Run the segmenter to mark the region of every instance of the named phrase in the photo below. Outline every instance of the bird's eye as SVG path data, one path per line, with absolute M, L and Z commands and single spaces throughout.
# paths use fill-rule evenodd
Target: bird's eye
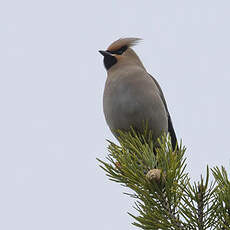
M 120 50 L 116 51 L 116 54 L 121 55 L 123 52 L 123 50 Z
M 126 46 L 124 46 L 119 49 L 114 51 L 110 51 L 110 53 L 114 54 L 121 55 L 128 49 L 128 46 L 124 45 Z

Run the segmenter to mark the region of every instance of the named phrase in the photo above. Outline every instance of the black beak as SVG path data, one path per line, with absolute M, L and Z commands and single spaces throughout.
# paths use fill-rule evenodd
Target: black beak
M 111 53 L 107 51 L 99 50 L 99 54 L 100 53 L 104 56 L 112 56 L 112 54 Z

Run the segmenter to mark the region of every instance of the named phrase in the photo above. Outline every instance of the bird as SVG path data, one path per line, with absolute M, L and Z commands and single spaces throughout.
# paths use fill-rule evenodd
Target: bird
M 143 132 L 143 122 L 147 122 L 150 132 L 151 130 L 153 143 L 157 143 L 158 138 L 165 133 L 170 133 L 172 147 L 175 151 L 177 144 L 177 139 L 172 122 L 172 121 L 162 89 L 156 79 L 148 73 L 140 59 L 132 47 L 138 44 L 143 39 L 129 37 L 127 38 L 121 38 L 111 43 L 106 50 L 99 50 L 100 54 L 103 55 L 103 60 L 104 66 L 107 72 L 107 77 L 104 90 L 103 99 L 103 109 L 106 121 L 110 129 L 117 139 L 119 135 L 117 130 L 128 132 L 132 128 L 137 132 Z

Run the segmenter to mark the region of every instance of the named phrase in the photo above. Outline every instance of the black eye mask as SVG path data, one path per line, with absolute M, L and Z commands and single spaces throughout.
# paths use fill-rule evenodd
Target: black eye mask
M 124 51 L 125 52 L 128 48 L 128 46 L 126 45 L 117 50 L 113 51 L 106 51 L 109 52 L 112 54 L 122 55 Z

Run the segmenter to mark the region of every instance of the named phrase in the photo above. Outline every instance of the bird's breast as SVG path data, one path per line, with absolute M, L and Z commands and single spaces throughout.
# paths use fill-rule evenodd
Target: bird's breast
M 124 79 L 117 79 L 113 80 L 107 81 L 104 93 L 104 106 L 105 114 L 111 115 L 113 117 L 129 116 L 129 117 L 134 115 L 140 111 L 140 101 L 139 103 L 140 94 L 133 84 L 132 80 L 126 79 L 124 82 Z
M 162 130 L 166 131 L 167 127 L 167 117 L 165 109 L 163 104 L 159 96 L 157 89 L 153 83 L 152 79 L 148 78 L 140 78 L 143 76 L 135 75 L 128 76 L 117 76 L 113 78 L 108 78 L 105 87 L 103 99 L 103 104 L 105 117 L 108 124 L 111 130 L 115 130 L 119 129 L 124 130 L 129 130 L 131 126 L 141 129 L 143 125 L 143 121 L 148 121 L 158 133 Z

